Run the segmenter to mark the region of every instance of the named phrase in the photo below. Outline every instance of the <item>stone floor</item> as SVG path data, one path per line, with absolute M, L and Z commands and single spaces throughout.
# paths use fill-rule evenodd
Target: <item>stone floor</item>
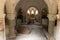
M 4 36 L 4 35 L 3 31 L 0 31 L 0 40 L 6 40 Z
M 38 25 L 23 25 L 26 26 L 30 27 L 31 31 L 31 33 L 29 34 L 18 34 L 18 36 L 14 39 L 6 39 L 9 40 L 48 40 L 48 34 L 44 29 L 42 26 Z

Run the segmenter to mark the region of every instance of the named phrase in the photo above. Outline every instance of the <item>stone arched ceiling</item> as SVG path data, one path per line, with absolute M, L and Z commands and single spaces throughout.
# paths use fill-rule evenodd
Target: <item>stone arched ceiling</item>
M 6 0 L 6 2 L 7 12 L 10 13 L 15 11 L 15 9 L 16 5 L 22 0 Z M 48 5 L 49 13 L 51 13 L 51 11 L 54 12 L 54 9 L 56 13 L 56 7 L 57 5 L 56 0 L 44 0 L 47 5 Z M 28 0 L 27 2 L 29 2 Z M 35 1 L 35 3 L 36 3 L 36 2 Z M 12 9 L 12 10 L 11 11 L 11 9 Z
M 19 2 L 23 1 L 23 4 L 20 4 L 24 6 L 23 4 L 25 3 L 26 0 L 24 1 L 24 0 L 6 0 L 7 14 L 8 16 L 7 17 L 10 17 L 10 19 L 13 19 L 15 14 L 15 9 L 17 5 Z M 48 7 L 48 10 L 49 10 L 49 14 L 56 14 L 56 11 L 57 11 L 57 3 L 56 3 L 56 0 L 44 0 Z M 36 1 L 40 1 L 40 0 L 36 0 L 36 1 L 34 0 L 35 2 L 34 3 L 37 4 Z M 38 5 L 44 5 L 44 4 L 39 4 L 39 2 L 38 2 Z M 38 7 L 41 7 L 36 5 L 37 9 Z M 26 2 L 29 2 L 30 0 Z M 32 2 L 31 5 L 33 5 Z M 43 0 L 41 0 L 42 2 Z M 32 0 L 33 1 L 33 0 Z M 28 6 L 28 5 L 27 5 Z M 24 8 L 24 7 L 23 7 Z M 40 9 L 40 8 L 39 9 Z
M 41 12 L 42 9 L 44 8 L 48 8 L 48 7 L 44 0 L 27 0 L 23 1 L 25 0 L 20 0 L 16 6 L 16 10 L 17 12 L 19 8 L 21 8 L 26 11 L 29 7 L 35 7 Z

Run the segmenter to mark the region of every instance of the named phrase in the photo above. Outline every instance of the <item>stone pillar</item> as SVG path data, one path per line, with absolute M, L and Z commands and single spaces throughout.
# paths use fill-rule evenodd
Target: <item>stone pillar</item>
M 56 40 L 60 40 L 60 0 L 57 0 L 58 7 L 58 11 L 57 20 L 57 26 L 56 30 L 55 37 Z
M 9 13 L 7 14 L 8 22 L 10 24 L 7 25 L 9 30 L 8 37 L 9 38 L 15 38 L 16 36 L 15 31 L 16 33 L 15 28 L 16 22 L 14 13 Z
M 48 16 L 49 20 L 48 31 L 50 35 L 49 36 L 48 40 L 53 40 L 54 31 L 55 23 L 56 16 L 52 14 L 49 14 Z
M 16 24 L 15 20 L 9 20 L 9 38 L 15 38 L 16 37 L 15 30 L 15 22 Z
M 5 19 L 4 8 L 5 0 L 0 0 L 0 40 L 6 40 L 6 36 L 5 29 Z
M 16 37 L 15 30 L 15 23 L 16 23 L 15 19 L 16 15 L 15 11 L 15 7 L 16 3 L 15 5 L 16 0 L 11 1 L 13 0 L 6 0 L 6 4 L 7 16 L 9 23 L 9 25 L 7 25 L 9 30 L 9 31 L 8 35 L 9 33 L 8 38 L 15 38 Z
M 16 22 L 14 13 L 8 13 L 7 16 L 9 24 L 7 25 L 9 30 L 8 37 L 9 38 L 15 38 L 16 36 L 15 32 L 16 34 L 15 28 Z
M 54 33 L 55 21 L 53 21 L 49 20 L 49 22 L 48 31 L 50 35 L 49 36 L 49 40 L 53 40 L 54 36 L 53 38 L 54 34 Z
M 0 34 L 1 40 L 6 40 L 6 35 L 5 24 L 5 14 L 0 14 Z M 0 11 L 0 13 L 1 13 L 1 12 Z
M 16 21 L 15 23 L 16 12 L 15 8 L 17 4 L 20 0 L 6 0 L 6 7 L 7 13 L 7 17 L 9 21 L 9 25 L 7 25 L 9 29 L 9 36 L 8 34 L 9 38 L 13 38 L 16 37 L 15 30 L 15 25 Z

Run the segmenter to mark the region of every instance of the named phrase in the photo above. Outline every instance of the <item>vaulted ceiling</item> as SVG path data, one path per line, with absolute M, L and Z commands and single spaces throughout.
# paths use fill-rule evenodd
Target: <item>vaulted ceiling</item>
M 22 8 L 23 11 L 28 11 L 26 10 L 30 7 L 36 7 L 41 13 L 41 11 L 43 8 L 47 8 L 48 10 L 48 7 L 44 0 L 27 0 L 23 1 L 25 0 L 20 0 L 16 6 L 16 11 L 18 11 L 20 7 L 21 8 Z

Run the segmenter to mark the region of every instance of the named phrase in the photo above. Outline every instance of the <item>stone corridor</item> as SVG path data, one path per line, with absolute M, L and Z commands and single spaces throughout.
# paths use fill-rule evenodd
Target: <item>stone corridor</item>
M 0 0 L 0 40 L 53 40 L 53 39 L 56 40 L 60 40 L 60 0 Z M 29 28 L 29 30 L 26 31 L 29 31 L 30 30 L 31 32 L 27 34 L 24 34 L 18 33 L 16 37 L 16 33 L 15 26 L 17 23 L 16 22 L 19 17 L 17 17 L 18 15 L 21 16 L 20 21 L 21 19 L 23 24 L 24 23 L 30 21 L 33 23 L 35 23 L 33 21 L 35 20 L 40 23 L 44 22 L 46 23 L 42 23 L 46 25 L 43 25 L 47 28 L 48 32 L 48 34 L 45 30 L 44 27 L 40 26 L 43 24 L 39 25 L 35 24 L 26 25 L 26 24 L 22 26 L 28 27 L 26 28 Z M 11 39 L 8 38 L 8 36 L 11 38 Z M 46 17 L 47 20 L 45 20 Z M 7 17 L 7 21 L 6 19 Z M 6 31 L 7 29 L 7 33 Z M 54 39 L 53 37 L 54 35 Z
M 9 40 L 48 40 L 48 34 L 44 29 L 42 26 L 38 25 L 37 25 L 31 24 L 33 25 L 24 25 L 25 27 L 29 27 L 31 31 L 31 33 L 27 34 L 18 34 L 16 38 L 12 39 L 6 39 Z

